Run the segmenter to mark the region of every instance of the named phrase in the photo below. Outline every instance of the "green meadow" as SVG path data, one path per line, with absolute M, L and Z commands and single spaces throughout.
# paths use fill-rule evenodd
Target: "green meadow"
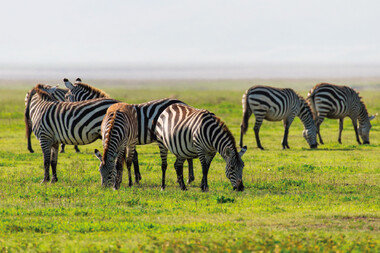
M 58 154 L 58 183 L 39 184 L 43 178 L 43 157 L 38 141 L 33 135 L 32 141 L 35 154 L 28 153 L 23 119 L 25 93 L 36 84 L 30 81 L 0 81 L 0 252 L 34 251 L 39 252 L 76 251 L 85 252 L 102 251 L 111 252 L 150 251 L 183 252 L 288 251 L 329 251 L 380 252 L 380 118 L 376 118 L 371 122 L 370 145 L 357 145 L 351 119 L 345 119 L 341 145 L 337 142 L 338 132 L 338 120 L 327 119 L 320 128 L 325 144 L 319 146 L 317 150 L 310 150 L 302 135 L 303 126 L 298 118 L 292 124 L 289 135 L 290 150 L 282 150 L 281 142 L 284 130 L 282 122 L 272 122 L 264 121 L 260 133 L 262 144 L 266 150 L 257 149 L 253 131 L 254 116 L 250 121 L 249 129 L 243 140 L 249 149 L 243 157 L 245 164 L 243 172 L 244 192 L 235 192 L 224 173 L 225 163 L 219 154 L 213 159 L 208 178 L 210 191 L 206 193 L 201 192 L 200 185 L 202 174 L 199 160 L 194 161 L 195 180 L 186 191 L 181 191 L 176 180 L 173 155 L 169 155 L 166 191 L 160 191 L 161 173 L 159 150 L 156 144 L 138 146 L 141 176 L 141 184 L 128 187 L 125 176 L 120 190 L 104 189 L 100 184 L 99 161 L 93 154 L 94 148 L 103 149 L 100 139 L 90 145 L 80 146 L 81 153 L 75 153 L 73 146 L 66 146 L 66 153 Z M 238 143 L 240 134 L 241 110 L 241 98 L 244 91 L 254 84 L 268 84 L 279 87 L 292 87 L 305 97 L 317 80 L 280 80 L 160 81 L 121 81 L 97 80 L 89 83 L 102 89 L 114 98 L 130 103 L 138 103 L 165 97 L 177 98 L 195 107 L 208 109 L 225 121 Z M 380 112 L 380 80 L 336 80 L 336 83 L 354 86 L 360 91 L 370 114 Z M 187 166 L 185 162 L 184 174 L 187 179 Z

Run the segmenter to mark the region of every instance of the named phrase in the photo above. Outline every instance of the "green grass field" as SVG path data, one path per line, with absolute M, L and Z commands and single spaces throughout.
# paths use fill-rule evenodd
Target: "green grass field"
M 72 146 L 66 146 L 66 154 L 58 154 L 58 183 L 41 185 L 43 174 L 43 158 L 37 139 L 32 139 L 35 154 L 31 154 L 27 151 L 23 117 L 25 92 L 35 84 L 28 82 L 2 82 L 0 88 L 0 250 L 5 252 L 24 251 L 141 251 L 257 251 L 364 251 L 379 252 L 380 226 L 380 118 L 373 119 L 370 137 L 371 145 L 358 146 L 350 119 L 345 120 L 341 146 L 337 141 L 338 125 L 337 120 L 327 120 L 322 124 L 321 132 L 326 144 L 319 146 L 319 150 L 310 150 L 302 135 L 303 126 L 297 117 L 290 129 L 289 140 L 290 150 L 281 150 L 283 130 L 282 122 L 264 122 L 260 134 L 262 143 L 266 150 L 262 151 L 256 148 L 253 131 L 253 117 L 245 140 L 248 150 L 244 157 L 245 167 L 243 172 L 244 192 L 235 192 L 224 173 L 225 162 L 218 154 L 211 165 L 209 176 L 210 192 L 202 193 L 199 187 L 202 174 L 199 160 L 194 160 L 195 180 L 185 193 L 179 189 L 173 165 L 175 156 L 170 155 L 166 191 L 160 191 L 161 174 L 159 152 L 157 144 L 138 146 L 142 183 L 128 188 L 125 176 L 121 190 L 101 189 L 97 158 L 93 154 L 94 148 L 101 149 L 101 140 L 86 146 L 80 146 L 81 153 L 75 153 Z M 138 103 L 164 97 L 178 98 L 193 106 L 210 110 L 224 120 L 238 141 L 241 121 L 241 95 L 254 83 L 246 81 L 232 81 L 124 82 L 120 84 L 98 81 L 93 84 L 103 89 L 113 97 L 129 103 Z M 345 83 L 366 89 L 361 92 L 370 113 L 380 112 L 380 92 L 377 80 L 367 81 L 359 80 Z M 304 97 L 316 81 L 259 81 L 255 84 L 271 84 L 282 87 L 288 86 L 297 89 Z

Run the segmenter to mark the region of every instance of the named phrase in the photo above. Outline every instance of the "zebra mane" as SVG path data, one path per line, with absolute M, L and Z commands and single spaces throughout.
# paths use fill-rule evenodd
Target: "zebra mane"
M 50 89 L 51 87 L 50 85 L 38 84 L 37 84 L 34 89 L 31 91 L 29 96 L 33 96 L 33 90 L 38 94 L 42 99 L 55 100 L 52 96 L 52 95 L 45 91 L 44 89 Z
M 228 137 L 232 140 L 233 143 L 233 147 L 237 152 L 236 147 L 236 143 L 235 139 L 233 135 L 225 123 L 225 122 L 222 121 L 219 117 L 212 113 L 208 111 L 207 111 L 210 115 L 211 116 L 215 119 L 219 126 L 221 126 L 224 131 L 226 132 Z
M 111 119 L 106 123 L 109 123 L 110 125 L 108 130 L 105 134 L 104 152 L 103 153 L 103 162 L 107 161 L 106 160 L 106 157 L 108 152 L 110 140 L 111 138 L 111 134 L 115 121 L 118 111 L 119 110 L 116 110 L 112 112 L 114 114 Z
M 86 92 L 93 93 L 97 94 L 97 97 L 100 98 L 110 98 L 110 96 L 105 92 L 100 89 L 94 87 L 90 85 L 83 83 L 76 83 L 75 86 L 78 86 L 84 89 Z

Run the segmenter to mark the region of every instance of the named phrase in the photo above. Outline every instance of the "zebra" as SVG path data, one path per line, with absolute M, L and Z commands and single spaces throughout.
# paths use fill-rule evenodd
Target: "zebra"
M 317 148 L 316 134 L 317 130 L 314 122 L 312 112 L 306 100 L 296 93 L 293 89 L 287 88 L 284 89 L 267 86 L 253 86 L 244 93 L 242 98 L 243 116 L 241 125 L 240 146 L 241 148 L 243 145 L 243 135 L 247 132 L 250 117 L 253 113 L 255 116 L 255 123 L 254 128 L 255 136 L 258 148 L 264 149 L 260 142 L 259 133 L 261 125 L 264 119 L 271 121 L 278 121 L 283 120 L 284 127 L 285 129 L 282 144 L 283 149 L 289 149 L 288 140 L 288 135 L 290 126 L 297 115 L 300 118 L 304 126 L 303 136 L 311 148 Z
M 307 98 L 313 111 L 320 143 L 324 145 L 320 132 L 320 126 L 325 118 L 339 119 L 339 130 L 338 141 L 341 145 L 341 136 L 343 128 L 343 122 L 345 117 L 350 117 L 356 134 L 356 139 L 359 144 L 362 144 L 359 137 L 363 140 L 363 144 L 369 144 L 369 134 L 371 127 L 370 121 L 378 114 L 369 117 L 366 107 L 358 93 L 350 87 L 337 85 L 326 83 L 320 83 L 310 90 Z M 357 126 L 357 122 L 359 122 L 359 127 Z
M 157 120 L 162 111 L 168 106 L 174 103 L 178 103 L 185 104 L 181 101 L 176 99 L 171 99 L 165 98 L 144 103 L 140 104 L 134 105 L 137 111 L 138 115 L 138 134 L 139 136 L 137 145 L 142 145 L 149 144 L 155 142 L 154 128 L 155 128 Z M 75 83 L 73 84 L 66 78 L 62 81 L 64 81 L 65 85 L 70 91 L 66 94 L 66 100 L 73 102 L 78 101 L 96 98 L 105 97 L 109 97 L 106 93 L 99 89 L 93 87 L 87 84 L 83 83 L 81 79 L 77 78 Z M 134 155 L 133 163 L 135 170 L 135 176 L 141 180 L 141 175 L 139 171 L 138 154 L 136 149 Z M 189 184 L 194 181 L 193 163 L 192 159 L 188 159 L 188 182 Z M 139 173 L 136 176 L 136 171 Z
M 175 168 L 177 175 L 177 180 L 182 190 L 187 190 L 183 180 L 183 164 L 186 159 L 199 157 L 202 167 L 203 176 L 201 186 L 202 191 L 209 191 L 207 177 L 210 164 L 217 152 L 219 152 L 226 162 L 225 174 L 232 184 L 233 188 L 239 191 L 243 191 L 242 173 L 244 165 L 241 156 L 246 152 L 246 146 L 238 153 L 234 137 L 225 124 L 214 114 L 206 110 L 202 110 L 191 107 L 184 104 L 174 104 L 167 107 L 161 114 L 158 119 L 155 131 L 162 161 L 162 181 L 161 190 L 165 189 L 165 175 L 167 167 L 167 155 L 169 149 L 176 157 Z
M 26 133 L 27 143 L 27 147 L 30 153 L 34 153 L 34 151 L 32 147 L 31 140 L 32 127 L 30 118 L 25 118 Z M 56 88 L 54 92 L 54 93 L 51 94 L 53 98 L 57 100 L 58 101 L 65 101 L 65 96 L 68 91 L 67 89 Z M 28 91 L 25 97 L 25 107 L 27 107 L 27 102 L 31 93 L 31 89 L 30 91 Z M 61 143 L 61 151 L 59 152 L 64 153 L 65 151 L 65 144 Z M 81 152 L 80 151 L 76 144 L 74 148 L 77 153 Z M 47 85 L 45 85 L 46 89 L 51 89 L 52 87 L 53 86 Z M 26 113 L 29 114 L 29 113 L 30 112 Z
M 122 181 L 123 165 L 126 155 L 127 159 L 126 162 L 127 166 L 130 186 L 132 185 L 131 171 L 130 170 L 132 162 L 134 150 L 138 140 L 137 113 L 134 106 L 124 103 L 118 103 L 110 106 L 107 111 L 101 125 L 101 129 L 103 144 L 103 157 L 97 149 L 94 150 L 95 156 L 101 161 L 99 168 L 101 175 L 101 181 L 103 186 L 112 186 L 116 189 L 119 189 Z
M 27 102 L 27 108 L 25 118 L 30 117 L 32 124 L 32 129 L 37 138 L 39 139 L 44 158 L 44 178 L 42 182 L 45 183 L 50 180 L 50 175 L 49 168 L 52 167 L 52 177 L 51 182 L 54 183 L 58 181 L 56 170 L 57 166 L 58 152 L 58 144 L 62 143 L 74 145 L 85 145 L 93 142 L 101 137 L 101 123 L 107 110 L 111 105 L 120 102 L 113 99 L 99 99 L 77 102 L 59 102 L 51 96 L 57 88 L 47 89 L 45 85 L 37 84 L 31 92 Z

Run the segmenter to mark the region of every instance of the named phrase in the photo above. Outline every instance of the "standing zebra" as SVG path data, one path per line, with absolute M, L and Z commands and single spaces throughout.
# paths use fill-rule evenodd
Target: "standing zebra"
M 369 144 L 369 134 L 371 127 L 370 121 L 376 116 L 369 116 L 366 107 L 358 93 L 350 87 L 335 85 L 326 83 L 322 83 L 317 85 L 308 93 L 308 99 L 313 111 L 320 143 L 324 144 L 320 134 L 320 126 L 325 118 L 339 119 L 339 131 L 338 142 L 341 143 L 341 136 L 343 128 L 343 121 L 345 117 L 350 117 L 355 131 L 357 143 L 361 144 L 359 136 L 362 138 L 364 144 Z M 359 127 L 357 127 L 357 121 L 359 121 Z
M 255 116 L 255 124 L 254 129 L 257 145 L 260 149 L 264 149 L 260 142 L 259 133 L 261 125 L 264 119 L 271 121 L 278 121 L 282 120 L 285 128 L 284 136 L 282 142 L 283 149 L 289 148 L 288 141 L 288 135 L 290 126 L 294 120 L 295 116 L 299 117 L 304 125 L 303 135 L 311 148 L 317 148 L 316 135 L 316 128 L 310 107 L 306 101 L 292 89 L 288 88 L 284 89 L 265 86 L 254 86 L 247 90 L 242 97 L 243 117 L 241 127 L 240 146 L 243 147 L 243 135 L 247 132 L 250 117 L 253 113 Z
M 177 158 L 175 164 L 178 182 L 182 190 L 187 190 L 183 180 L 183 164 L 186 159 L 199 157 L 202 167 L 203 176 L 201 186 L 202 191 L 208 191 L 208 187 L 207 176 L 210 165 L 216 153 L 219 152 L 226 162 L 226 167 L 225 171 L 227 178 L 231 181 L 233 188 L 239 191 L 243 191 L 242 173 L 244 164 L 240 157 L 246 152 L 246 146 L 239 152 L 237 151 L 234 137 L 224 123 L 212 113 L 206 110 L 201 110 L 182 104 L 173 104 L 165 109 L 158 118 L 156 130 L 155 130 L 160 149 L 160 153 L 162 161 L 162 189 L 165 189 L 165 176 L 167 165 L 167 154 L 169 149 Z
M 49 169 L 51 164 L 53 177 L 51 183 L 58 181 L 56 172 L 58 153 L 58 144 L 62 143 L 74 145 L 83 145 L 91 143 L 101 137 L 101 123 L 108 108 L 119 101 L 111 99 L 99 99 L 77 102 L 59 102 L 50 95 L 54 92 L 55 88 L 51 89 L 46 89 L 44 85 L 38 84 L 31 92 L 27 102 L 27 107 L 25 117 L 30 117 L 32 124 L 32 129 L 37 138 L 39 139 L 44 157 L 44 170 L 45 170 L 43 182 L 50 181 L 50 176 Z
M 30 118 L 25 117 L 26 134 L 28 145 L 28 149 L 30 153 L 34 153 L 34 151 L 32 148 L 31 142 L 32 124 Z M 56 88 L 52 94 L 51 93 L 52 98 L 53 98 L 58 101 L 65 101 L 65 96 L 68 91 L 67 89 Z M 25 99 L 25 107 L 27 107 L 27 102 L 31 93 L 32 89 L 31 91 L 27 92 Z M 65 144 L 61 144 L 61 153 L 64 153 Z M 45 89 L 50 89 L 53 87 L 49 85 L 44 85 Z M 76 144 L 74 147 L 76 152 L 80 152 Z M 30 113 L 25 111 L 25 115 Z
M 97 149 L 95 149 L 95 154 L 101 162 L 99 169 L 101 176 L 102 186 L 112 186 L 118 190 L 122 181 L 123 165 L 126 155 L 127 159 L 126 163 L 127 165 L 130 186 L 132 185 L 131 170 L 130 172 L 134 150 L 138 140 L 137 123 L 137 113 L 134 107 L 125 103 L 118 103 L 112 105 L 109 107 L 101 125 L 102 138 L 103 142 L 103 157 Z
M 156 124 L 158 118 L 164 109 L 172 104 L 179 103 L 184 104 L 182 101 L 174 99 L 160 99 L 136 105 L 134 105 L 138 115 L 138 136 L 139 136 L 137 145 L 142 145 L 149 144 L 155 142 L 156 138 L 154 131 Z M 66 95 L 66 99 L 72 102 L 79 101 L 96 98 L 105 97 L 109 96 L 104 92 L 87 84 L 82 83 L 81 79 L 77 78 L 75 83 L 73 84 L 67 79 L 65 77 L 64 82 L 69 91 Z M 138 180 L 137 182 L 142 179 L 139 170 L 138 158 L 138 154 L 136 149 L 134 155 L 133 163 L 135 170 L 135 175 Z M 190 183 L 194 180 L 193 163 L 192 159 L 188 159 L 188 171 L 189 169 L 188 183 Z

